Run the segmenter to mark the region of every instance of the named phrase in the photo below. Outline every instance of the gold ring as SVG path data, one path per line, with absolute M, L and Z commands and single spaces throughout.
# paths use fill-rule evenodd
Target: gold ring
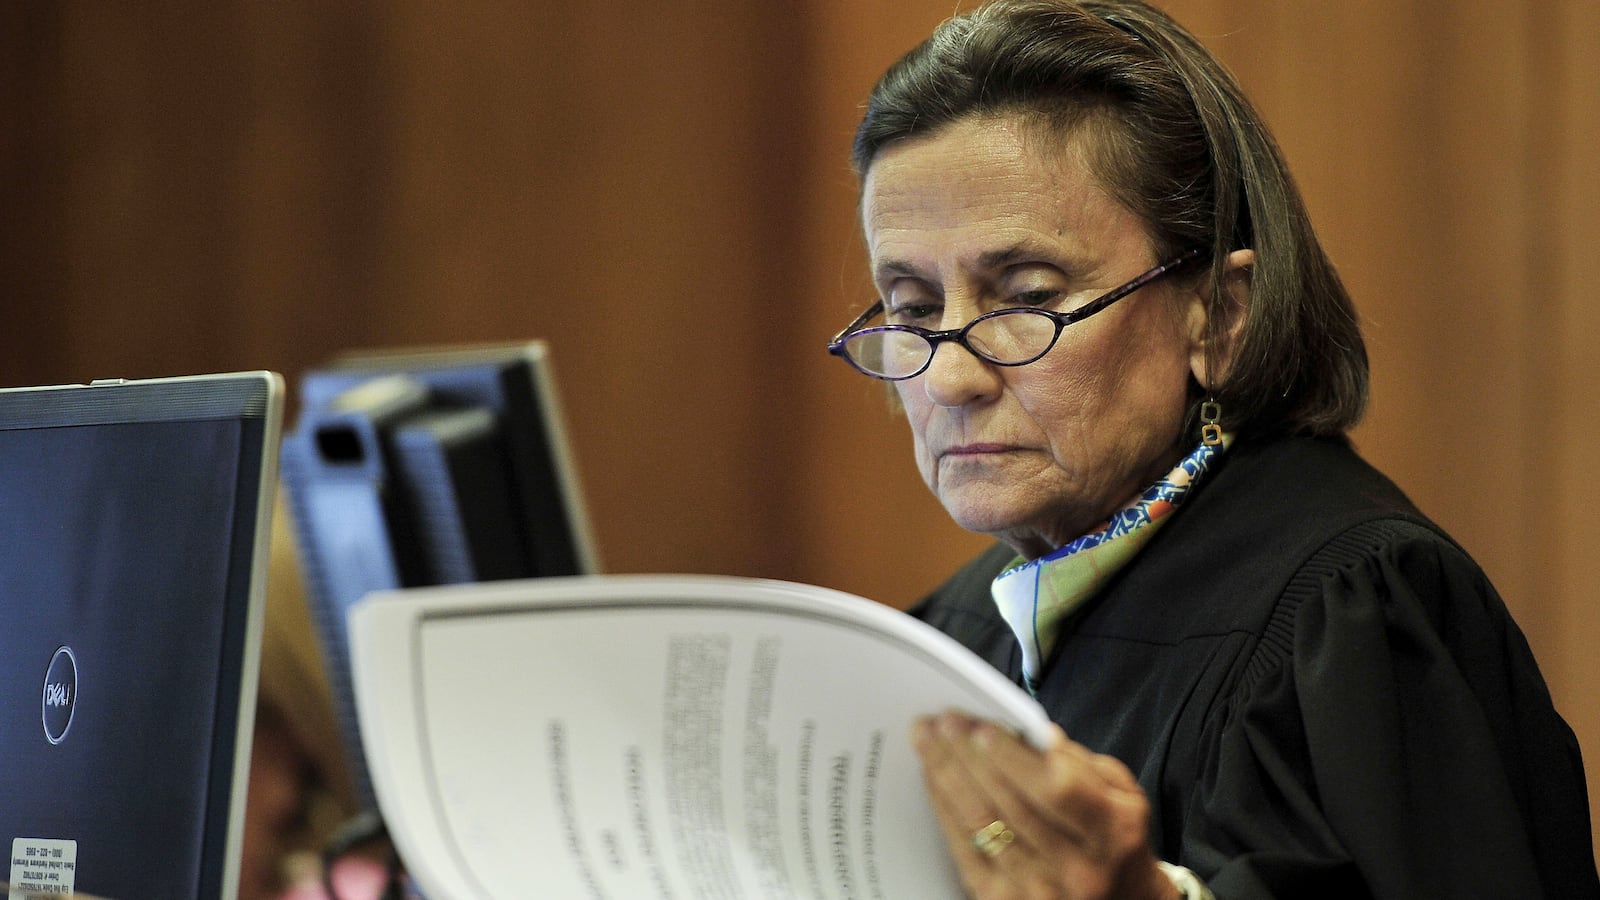
M 997 856 L 1007 848 L 1015 840 L 1015 835 L 1002 821 L 997 819 L 974 833 L 971 840 L 974 847 L 988 857 L 993 858 Z

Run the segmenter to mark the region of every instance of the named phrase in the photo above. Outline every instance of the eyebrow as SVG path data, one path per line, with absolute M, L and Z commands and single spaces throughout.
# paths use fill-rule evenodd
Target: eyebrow
M 1006 267 L 1026 257 L 1034 257 L 1046 255 L 1041 249 L 1031 244 L 1024 242 L 1002 249 L 987 251 L 981 254 L 978 258 L 979 267 L 987 270 Z
M 878 262 L 873 269 L 876 277 L 893 276 L 921 277 L 917 267 L 908 261 L 893 259 L 885 259 Z

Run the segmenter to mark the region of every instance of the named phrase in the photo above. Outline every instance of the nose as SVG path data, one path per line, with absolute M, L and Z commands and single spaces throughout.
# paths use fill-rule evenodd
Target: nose
M 999 393 L 1002 383 L 997 367 L 981 359 L 957 341 L 947 341 L 937 345 L 928 367 L 919 378 L 930 401 L 939 406 L 953 408 L 991 399 Z

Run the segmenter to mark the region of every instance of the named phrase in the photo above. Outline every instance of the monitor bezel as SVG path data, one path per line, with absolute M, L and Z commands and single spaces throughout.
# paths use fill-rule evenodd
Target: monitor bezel
M 282 376 L 265 370 L 136 379 L 112 378 L 87 383 L 0 388 L 0 432 L 27 429 L 218 419 L 239 421 L 242 436 L 232 534 L 250 538 L 232 544 L 227 578 L 229 606 L 224 612 L 220 639 L 219 686 L 214 714 L 215 734 L 209 759 L 195 897 L 236 897 L 241 870 L 265 605 L 267 563 L 274 493 L 276 489 L 285 390 Z

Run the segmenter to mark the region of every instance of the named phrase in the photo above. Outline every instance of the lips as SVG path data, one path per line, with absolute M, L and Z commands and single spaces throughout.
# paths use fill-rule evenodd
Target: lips
M 938 454 L 939 458 L 966 458 L 979 457 L 1010 452 L 1020 449 L 1016 445 L 987 442 L 980 442 L 953 446 L 943 450 Z

